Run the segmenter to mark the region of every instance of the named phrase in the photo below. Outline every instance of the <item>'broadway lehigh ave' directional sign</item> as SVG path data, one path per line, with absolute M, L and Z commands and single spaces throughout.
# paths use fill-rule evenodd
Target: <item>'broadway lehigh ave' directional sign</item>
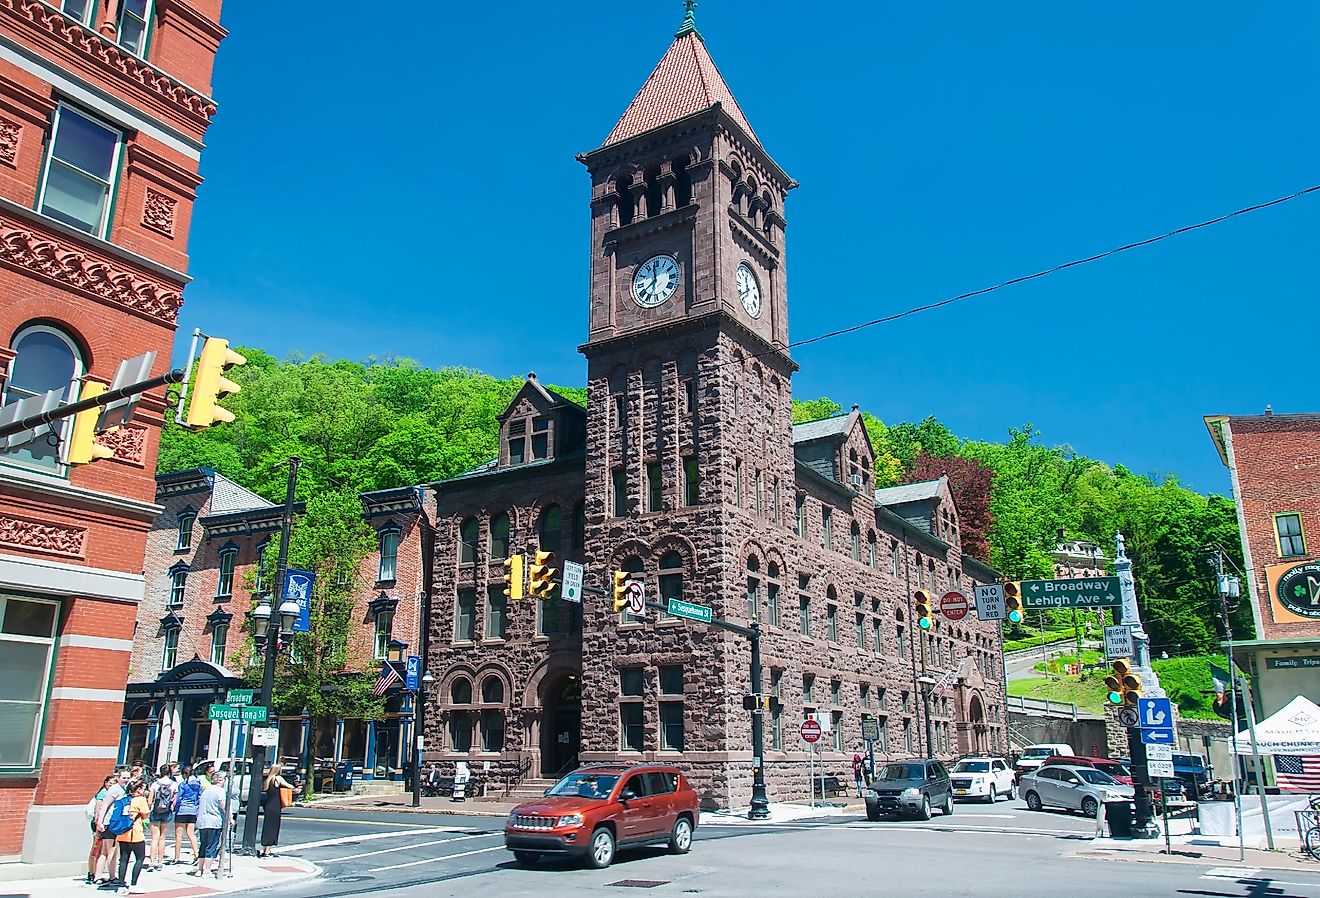
M 1048 580 L 1034 580 L 1022 581 L 1020 585 L 1023 605 L 1026 609 L 1046 609 L 1117 606 L 1122 604 L 1118 577 L 1095 577 L 1091 578 Z

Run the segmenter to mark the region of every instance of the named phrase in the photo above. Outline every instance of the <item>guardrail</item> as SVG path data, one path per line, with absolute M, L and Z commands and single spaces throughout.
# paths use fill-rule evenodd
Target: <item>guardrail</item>
M 1081 717 L 1099 717 L 1093 713 L 1080 711 L 1076 704 L 1049 700 L 1015 696 L 1006 696 L 1005 708 L 1010 711 L 1019 711 L 1025 713 L 1041 713 L 1058 716 L 1066 716 L 1075 720 Z

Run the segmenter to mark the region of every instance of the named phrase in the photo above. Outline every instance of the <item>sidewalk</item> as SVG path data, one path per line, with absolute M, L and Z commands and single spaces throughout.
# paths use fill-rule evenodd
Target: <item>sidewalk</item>
M 1074 852 L 1075 857 L 1102 857 L 1140 862 L 1205 864 L 1218 863 L 1228 867 L 1251 869 L 1320 871 L 1320 865 L 1295 846 L 1281 848 L 1273 852 L 1249 847 L 1242 851 L 1244 859 L 1239 861 L 1239 847 L 1234 844 L 1222 844 L 1225 840 L 1189 835 L 1171 837 L 1172 854 L 1165 854 L 1165 842 L 1163 838 L 1151 839 L 1123 839 L 1101 838 L 1094 839 L 1087 848 Z
M 142 895 L 157 898 L 185 898 L 218 894 L 289 884 L 313 878 L 321 874 L 318 866 L 300 858 L 277 856 L 267 858 L 237 856 L 233 857 L 233 873 L 217 879 L 209 875 L 203 878 L 188 875 L 192 865 L 165 866 L 160 872 L 142 873 L 137 887 Z M 0 881 L 0 894 L 29 896 L 33 898 L 96 898 L 100 896 L 115 896 L 114 892 L 97 889 L 83 884 L 83 874 L 76 877 L 60 877 L 24 880 Z

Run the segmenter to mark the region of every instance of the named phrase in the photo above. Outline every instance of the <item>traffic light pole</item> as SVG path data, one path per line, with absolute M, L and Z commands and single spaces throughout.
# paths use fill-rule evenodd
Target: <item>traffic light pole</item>
M 113 390 L 108 390 L 94 397 L 63 405 L 56 409 L 36 414 L 23 419 L 0 425 L 0 440 L 44 424 L 49 425 L 56 421 L 74 416 L 81 412 L 104 406 L 116 401 L 129 398 L 157 387 L 181 383 L 185 378 L 184 370 L 176 369 L 165 374 L 137 383 Z

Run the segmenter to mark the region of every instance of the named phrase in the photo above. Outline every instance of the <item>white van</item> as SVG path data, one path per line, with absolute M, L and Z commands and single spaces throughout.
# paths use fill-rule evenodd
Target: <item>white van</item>
M 1054 755 L 1076 755 L 1070 745 L 1063 743 L 1042 743 L 1027 746 L 1022 749 L 1015 764 L 1015 769 L 1018 777 L 1025 773 L 1040 768 L 1046 759 Z

